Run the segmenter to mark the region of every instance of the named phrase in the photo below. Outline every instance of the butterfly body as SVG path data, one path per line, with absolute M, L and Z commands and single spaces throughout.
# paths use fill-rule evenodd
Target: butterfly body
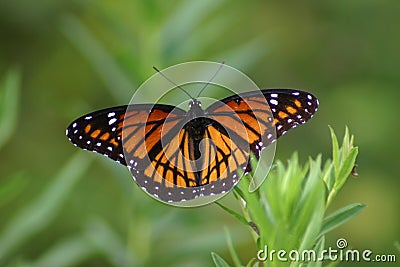
M 186 117 L 187 118 L 187 122 L 184 126 L 185 130 L 187 130 L 190 137 L 191 136 L 194 140 L 198 141 L 204 138 L 206 128 L 213 123 L 213 121 L 209 119 L 205 111 L 201 108 L 201 104 L 202 103 L 197 100 L 193 100 L 189 105 L 189 110 Z
M 318 100 L 310 93 L 298 90 L 278 89 L 267 90 L 253 91 L 231 96 L 216 102 L 203 109 L 200 100 L 191 99 L 188 111 L 170 105 L 156 104 L 143 104 L 115 107 L 93 112 L 75 120 L 67 129 L 67 135 L 70 141 L 79 147 L 103 154 L 128 167 L 136 183 L 151 195 L 166 202 L 179 202 L 203 196 L 226 193 L 239 182 L 238 169 L 249 172 L 249 157 L 252 152 L 258 159 L 261 151 L 289 130 L 309 120 L 317 110 Z

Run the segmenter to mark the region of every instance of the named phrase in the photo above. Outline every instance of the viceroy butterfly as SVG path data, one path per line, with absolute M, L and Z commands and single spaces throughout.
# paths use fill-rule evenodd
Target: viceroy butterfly
M 178 202 L 195 199 L 200 196 L 218 195 L 229 191 L 239 182 L 237 171 L 240 167 L 246 173 L 251 170 L 248 160 L 249 153 L 253 153 L 258 159 L 261 151 L 289 130 L 308 121 L 318 109 L 318 99 L 310 93 L 304 91 L 289 89 L 269 89 L 236 94 L 214 103 L 205 109 L 201 107 L 201 102 L 194 98 L 190 102 L 188 111 L 170 105 L 158 104 L 139 104 L 114 107 L 101 110 L 82 116 L 70 124 L 66 131 L 66 135 L 73 144 L 83 149 L 100 153 L 129 168 L 137 184 L 150 194 L 166 202 Z M 184 157 L 192 161 L 186 165 Z

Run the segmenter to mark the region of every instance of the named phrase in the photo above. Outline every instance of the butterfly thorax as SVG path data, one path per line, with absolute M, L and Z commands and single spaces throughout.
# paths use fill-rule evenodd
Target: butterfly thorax
M 206 112 L 202 109 L 201 104 L 201 102 L 195 99 L 193 99 L 189 104 L 189 108 L 190 108 L 187 115 L 187 121 L 184 127 L 188 134 L 193 140 L 197 141 L 201 141 L 203 139 L 206 130 L 209 125 L 213 123 L 211 119 L 207 117 Z

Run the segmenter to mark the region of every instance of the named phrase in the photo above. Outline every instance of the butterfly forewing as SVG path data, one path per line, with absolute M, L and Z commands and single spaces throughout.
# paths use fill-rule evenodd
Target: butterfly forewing
M 83 149 L 100 153 L 126 166 L 126 164 L 123 152 L 122 141 L 122 123 L 126 112 L 127 106 L 119 106 L 116 107 L 105 109 L 91 113 L 81 117 L 70 124 L 66 131 L 67 136 L 73 144 Z
M 267 99 L 274 117 L 274 126 L 276 127 L 277 137 L 281 136 L 291 129 L 308 121 L 314 114 L 317 111 L 319 103 L 317 98 L 310 93 L 298 90 L 278 89 L 272 90 L 261 90 Z

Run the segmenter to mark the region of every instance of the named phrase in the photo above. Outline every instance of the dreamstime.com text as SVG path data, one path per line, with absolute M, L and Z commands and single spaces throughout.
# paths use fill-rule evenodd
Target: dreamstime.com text
M 302 250 L 304 251 L 292 250 L 288 251 L 282 250 L 269 250 L 267 245 L 265 245 L 264 249 L 259 250 L 257 254 L 257 259 L 262 262 L 271 261 L 269 262 L 278 261 L 286 262 L 288 261 L 311 262 L 316 262 L 328 260 L 329 261 L 352 262 L 396 262 L 396 255 L 392 254 L 375 254 L 370 250 L 346 249 L 347 245 L 347 239 L 341 238 L 336 241 L 337 248 L 328 247 L 328 248 L 318 252 L 314 250 Z

